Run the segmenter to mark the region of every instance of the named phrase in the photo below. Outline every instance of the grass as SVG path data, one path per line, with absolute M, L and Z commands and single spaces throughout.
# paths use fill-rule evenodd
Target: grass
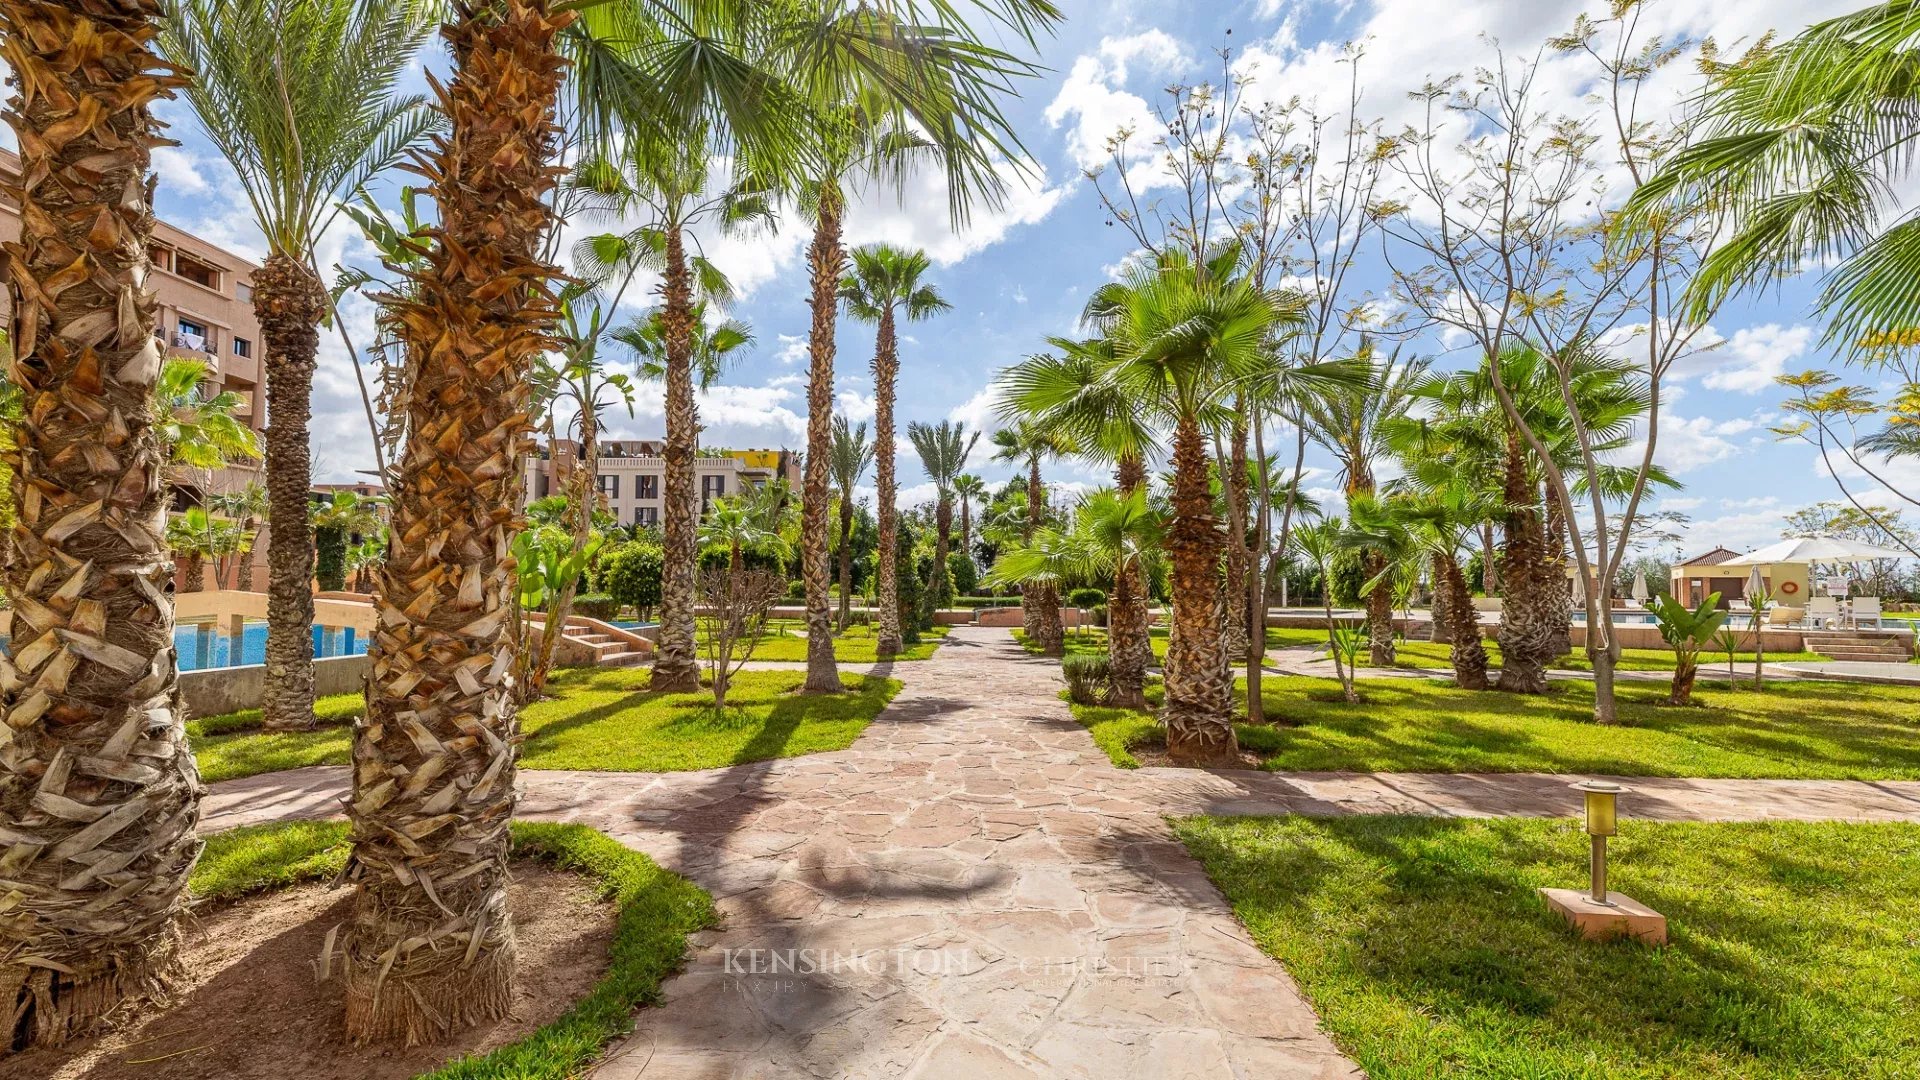
M 1560 683 L 1544 696 L 1465 691 L 1439 681 L 1411 679 L 1360 680 L 1361 705 L 1342 702 L 1333 680 L 1271 676 L 1263 681 L 1263 709 L 1272 726 L 1238 725 L 1244 746 L 1268 757 L 1264 767 L 1277 771 L 1529 772 L 1751 778 L 1920 779 L 1920 691 L 1909 687 L 1813 682 L 1772 683 L 1764 692 L 1699 686 L 1693 708 L 1664 706 L 1665 687 L 1626 683 L 1617 689 L 1621 724 L 1605 728 L 1591 722 L 1592 686 L 1583 682 Z M 1117 766 L 1136 767 L 1132 748 L 1163 744 L 1164 735 L 1150 713 L 1074 705 L 1073 712 Z
M 807 640 L 802 620 L 770 620 L 768 634 L 763 638 L 751 657 L 757 661 L 806 661 Z M 875 627 L 851 625 L 845 633 L 835 638 L 835 657 L 839 663 L 878 663 Z M 948 632 L 948 627 L 936 626 L 931 630 L 922 632 L 922 642 L 906 647 L 905 651 L 893 657 L 894 661 L 918 661 L 930 658 Z M 709 638 L 702 631 L 696 638 L 697 654 L 704 661 Z
M 516 823 L 513 827 L 514 855 L 546 859 L 558 867 L 596 877 L 619 912 L 607 970 L 595 987 L 559 1018 L 515 1042 L 481 1055 L 462 1058 L 426 1075 L 425 1080 L 555 1080 L 583 1075 L 608 1044 L 632 1030 L 634 1009 L 657 1002 L 662 981 L 678 969 L 685 954 L 687 935 L 718 924 L 711 897 L 703 890 L 599 832 L 579 825 Z M 300 822 L 231 830 L 211 837 L 190 882 L 197 897 L 218 899 L 333 876 L 345 862 L 347 852 L 345 824 Z
M 1375 1080 L 1430 1080 L 1435 1077 L 1522 1077 L 1560 1080 L 1890 1078 L 1920 1076 L 1920 1031 L 1912 1007 L 1920 997 L 1920 910 L 1910 900 L 1920 886 L 1920 826 L 1908 824 L 1625 824 L 1612 849 L 1616 887 L 1668 916 L 1671 941 L 1666 948 L 1582 941 L 1543 906 L 1535 887 L 1584 885 L 1587 838 L 1569 821 L 1295 817 L 1281 819 L 1185 819 L 1175 825 L 1263 950 L 1285 965 L 1336 1042 Z
M 1067 628 L 1064 637 L 1064 655 L 1106 655 L 1109 646 L 1106 629 L 1096 628 Z M 1325 644 L 1326 638 L 1324 632 L 1269 628 L 1267 632 L 1267 648 L 1272 649 L 1301 644 Z M 1163 660 L 1168 647 L 1168 629 L 1163 626 L 1150 627 L 1150 645 L 1156 660 Z M 1040 647 L 1028 640 L 1023 630 L 1015 628 L 1011 631 L 1015 641 L 1029 654 L 1041 655 Z
M 1451 669 L 1451 645 L 1421 641 L 1401 641 L 1396 646 L 1397 666 L 1416 669 Z M 1617 670 L 1671 672 L 1675 665 L 1675 653 L 1662 649 L 1624 649 Z M 1591 663 L 1583 651 L 1576 651 L 1556 659 L 1549 667 L 1559 670 L 1591 671 Z M 1766 662 L 1821 662 L 1830 658 L 1813 652 L 1768 652 L 1764 655 Z M 1703 675 L 1724 674 L 1727 661 L 1726 652 L 1703 652 L 1699 659 Z M 1736 666 L 1745 664 L 1742 676 L 1750 678 L 1756 655 L 1750 651 L 1734 653 Z M 1500 651 L 1497 642 L 1489 640 L 1484 642 L 1490 663 L 1497 667 L 1500 661 Z
M 735 676 L 725 713 L 714 711 L 710 693 L 664 694 L 645 689 L 649 671 L 639 668 L 617 669 L 571 669 L 557 673 L 549 685 L 552 696 L 521 710 L 521 768 L 615 771 L 675 771 L 701 769 L 846 748 L 898 691 L 898 681 L 871 676 L 845 675 L 846 694 L 800 695 L 804 671 L 745 671 Z M 203 779 L 209 782 L 312 765 L 345 764 L 350 760 L 351 732 L 340 720 L 310 732 L 278 733 L 245 730 L 242 721 L 222 716 L 194 724 L 224 734 L 189 734 Z M 340 697 L 325 699 L 330 717 L 358 715 L 358 695 L 343 695 L 355 708 L 348 710 Z

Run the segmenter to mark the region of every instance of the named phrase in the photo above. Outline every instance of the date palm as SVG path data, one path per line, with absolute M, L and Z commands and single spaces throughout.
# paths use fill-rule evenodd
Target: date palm
M 953 589 L 947 561 L 950 548 L 954 489 L 954 481 L 980 438 L 980 432 L 967 432 L 963 423 L 943 421 L 936 425 L 909 423 L 908 434 L 925 471 L 936 487 L 936 544 L 929 591 L 929 605 L 936 610 L 952 603 Z
M 1021 540 L 1030 545 L 1047 516 L 1046 497 L 1040 466 L 1045 459 L 1074 454 L 1078 448 L 1067 431 L 1030 420 L 1022 420 L 995 431 L 991 439 L 996 449 L 992 459 L 1024 466 L 1026 473 L 1026 506 Z M 1039 578 L 1022 589 L 1023 631 L 1049 655 L 1059 655 L 1064 649 L 1064 633 L 1059 610 L 1060 597 L 1055 582 Z
M 180 83 L 151 49 L 161 8 L 151 0 L 50 4 L 0 1 L 0 42 L 15 91 L 9 111 L 21 158 L 19 239 L 8 246 L 10 372 L 29 423 L 10 425 L 13 490 L 33 494 L 18 505 L 11 550 L 0 571 L 12 612 L 9 656 L 0 662 L 0 704 L 9 733 L 0 778 L 0 834 L 6 873 L 5 917 L 0 920 L 0 997 L 11 1047 L 59 1046 L 162 994 L 176 969 L 177 920 L 200 844 L 195 834 L 201 785 L 185 733 L 172 650 L 174 619 L 164 528 L 167 456 L 156 422 L 153 392 L 162 370 L 153 293 L 145 289 L 154 221 L 147 188 L 151 149 L 160 140 L 150 103 Z
M 835 417 L 832 459 L 830 469 L 839 497 L 839 575 L 840 597 L 837 630 L 845 633 L 851 617 L 852 561 L 852 537 L 854 522 L 854 489 L 875 458 L 875 445 L 867 438 L 867 424 L 852 425 L 844 415 Z
M 972 559 L 972 507 L 977 502 L 982 502 L 987 496 L 988 489 L 985 481 L 977 475 L 962 474 L 954 478 L 953 486 L 960 512 L 959 550 Z
M 170 6 L 161 45 L 167 59 L 195 76 L 185 95 L 205 132 L 235 171 L 267 246 L 267 259 L 253 277 L 253 307 L 262 331 L 267 384 L 266 480 L 270 498 L 268 633 L 263 727 L 280 730 L 309 728 L 314 724 L 312 650 L 314 547 L 306 512 L 312 476 L 308 429 L 319 327 L 330 310 L 330 297 L 314 268 L 314 245 L 347 200 L 400 159 L 434 122 L 422 98 L 398 94 L 394 88 L 411 67 L 431 24 L 431 7 L 423 0 L 186 0 Z
M 876 326 L 876 346 L 872 365 L 875 399 L 875 459 L 878 538 L 876 586 L 880 615 L 876 638 L 877 654 L 884 658 L 900 652 L 903 630 L 899 623 L 898 568 L 894 556 L 898 527 L 894 410 L 900 361 L 898 351 L 898 323 L 924 320 L 952 307 L 932 285 L 921 282 L 931 263 L 924 252 L 874 244 L 851 252 L 852 270 L 841 280 L 839 296 L 849 315 Z
M 1207 263 L 1196 267 L 1180 255 L 1164 256 L 1157 264 L 1132 266 L 1121 281 L 1100 291 L 1112 316 L 1107 320 L 1114 358 L 1107 375 L 1129 398 L 1172 430 L 1172 511 L 1167 530 L 1173 608 L 1168 652 L 1164 663 L 1166 696 L 1162 712 L 1170 758 L 1183 763 L 1216 764 L 1236 759 L 1237 745 L 1233 730 L 1233 687 L 1217 612 L 1217 580 L 1224 548 L 1221 524 L 1215 513 L 1206 435 L 1213 417 L 1248 380 L 1266 371 L 1267 343 L 1282 313 L 1274 297 L 1234 273 L 1239 253 L 1229 248 L 1210 253 Z
M 235 491 L 214 494 L 207 499 L 210 509 L 235 521 L 243 537 L 236 564 L 235 588 L 242 591 L 252 591 L 255 541 L 261 523 L 268 513 L 268 498 L 265 488 L 257 483 L 250 483 Z

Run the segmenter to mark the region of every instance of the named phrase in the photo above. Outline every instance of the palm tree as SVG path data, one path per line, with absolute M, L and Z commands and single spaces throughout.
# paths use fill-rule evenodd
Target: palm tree
M 1076 529 L 1086 536 L 1091 571 L 1110 577 L 1116 587 L 1109 599 L 1108 638 L 1112 705 L 1145 710 L 1147 703 L 1144 690 L 1147 664 L 1151 658 L 1151 642 L 1145 613 L 1144 588 L 1149 564 L 1157 558 L 1164 532 L 1164 521 L 1150 504 L 1143 484 L 1128 493 L 1101 489 L 1086 498 L 1076 512 Z M 1114 619 L 1116 604 L 1129 607 L 1129 617 Z
M 347 1033 L 355 1040 L 425 1041 L 505 1013 L 513 1001 L 514 936 L 506 902 L 508 833 L 514 802 L 516 716 L 511 681 L 515 589 L 511 548 L 523 495 L 518 455 L 531 430 L 530 373 L 553 342 L 557 269 L 543 258 L 555 178 L 555 107 L 563 72 L 554 37 L 568 20 L 537 2 L 466 9 L 443 31 L 456 61 L 451 77 L 434 90 L 449 130 L 419 162 L 440 219 L 406 293 L 390 302 L 395 338 L 405 352 L 409 381 L 402 391 L 408 437 L 394 468 L 389 554 L 375 578 L 382 626 L 371 642 L 367 722 L 355 729 L 351 856 L 345 875 L 356 884 L 356 910 L 344 936 Z
M 933 286 L 920 282 L 930 265 L 926 254 L 880 244 L 856 249 L 851 253 L 853 269 L 840 283 L 840 297 L 848 312 L 858 319 L 876 324 L 876 346 L 872 365 L 875 399 L 876 510 L 878 531 L 876 590 L 880 613 L 876 639 L 877 654 L 884 659 L 901 651 L 902 643 L 898 596 L 898 569 L 894 555 L 897 537 L 894 406 L 899 365 L 897 321 L 920 321 L 951 307 Z
M 1434 621 L 1437 629 L 1443 620 L 1457 686 L 1480 691 L 1488 687 L 1488 659 L 1470 589 L 1459 556 L 1482 523 L 1501 512 L 1498 496 L 1470 477 L 1456 473 L 1391 506 L 1413 543 L 1428 557 L 1434 592 Z
M 854 427 L 844 415 L 835 418 L 831 471 L 838 493 L 840 506 L 839 521 L 839 575 L 840 597 L 837 630 L 845 633 L 851 617 L 852 563 L 852 536 L 854 521 L 853 492 L 861 477 L 874 460 L 876 447 L 867 438 L 867 425 L 863 422 Z
M 995 430 L 992 439 L 996 449 L 992 460 L 1021 464 L 1026 468 L 1026 515 L 1021 537 L 1030 546 L 1036 532 L 1046 517 L 1046 496 L 1040 468 L 1042 460 L 1074 453 L 1078 451 L 1069 434 L 1061 429 L 1022 419 L 1011 426 Z M 1060 598 L 1054 582 L 1037 579 L 1031 586 L 1022 588 L 1023 630 L 1047 655 L 1058 655 L 1064 651 L 1064 634 L 1059 611 Z
M 1111 342 L 1103 338 L 1084 340 L 1054 338 L 1049 341 L 1057 352 L 1034 354 L 1003 373 L 1003 415 L 1010 419 L 1026 417 L 1043 430 L 1063 431 L 1083 453 L 1114 467 L 1115 485 L 1122 498 L 1146 494 L 1147 460 L 1156 438 L 1135 402 L 1108 377 L 1113 360 Z M 1116 698 L 1144 701 L 1144 676 L 1151 661 L 1148 589 L 1141 562 L 1121 564 L 1108 603 L 1109 641 Z
M 18 507 L 10 554 L 0 572 L 12 610 L 10 656 L 0 667 L 0 703 L 9 734 L 0 786 L 0 827 L 8 838 L 6 914 L 0 921 L 0 1006 L 8 1009 L 7 1042 L 14 1048 L 60 1045 L 164 993 L 175 969 L 179 916 L 200 842 L 194 834 L 201 786 L 185 732 L 172 653 L 174 620 L 164 534 L 166 453 L 153 417 L 153 390 L 162 368 L 153 295 L 146 287 L 154 219 L 147 188 L 151 148 L 161 141 L 150 103 L 181 83 L 150 49 L 161 9 L 157 3 L 41 4 L 0 2 L 0 36 L 17 93 L 7 118 L 16 130 L 22 178 L 8 193 L 20 203 L 19 237 L 9 246 L 11 370 L 29 423 L 9 425 L 14 490 L 34 493 Z
M 1225 544 L 1214 508 L 1206 431 L 1210 417 L 1249 379 L 1264 371 L 1269 336 L 1282 314 L 1271 296 L 1234 273 L 1240 254 L 1230 247 L 1210 254 L 1206 264 L 1194 266 L 1181 255 L 1164 256 L 1157 265 L 1135 265 L 1118 284 L 1102 288 L 1114 355 L 1109 377 L 1133 400 L 1172 429 L 1172 515 L 1167 531 L 1173 605 L 1169 646 L 1164 666 L 1166 691 L 1163 712 L 1170 758 L 1183 763 L 1214 764 L 1237 759 L 1237 743 L 1233 730 L 1233 687 L 1217 612 L 1217 578 Z
M 952 603 L 953 589 L 947 561 L 951 538 L 954 481 L 980 438 L 979 432 L 967 433 L 963 423 L 943 421 L 936 425 L 909 423 L 909 438 L 920 458 L 924 469 L 936 487 L 936 542 L 932 578 L 929 584 L 928 603 L 934 611 Z
M 978 476 L 971 474 L 962 474 L 955 477 L 953 483 L 954 493 L 958 500 L 960 513 L 960 529 L 959 550 L 972 559 L 972 544 L 971 511 L 974 503 L 984 501 L 988 492 L 986 482 Z
M 695 302 L 691 311 L 693 326 L 688 345 L 692 383 L 698 390 L 707 390 L 716 384 L 721 376 L 755 340 L 751 327 L 740 319 L 722 318 L 709 322 L 707 300 Z M 641 380 L 664 383 L 667 376 L 665 320 L 663 310 L 656 308 L 646 316 L 614 331 L 612 336 L 631 350 L 635 357 L 637 373 Z
M 381 524 L 380 512 L 387 500 L 379 496 L 361 496 L 354 491 L 332 492 L 330 498 L 313 504 L 310 515 L 318 556 L 317 576 L 322 591 L 343 590 L 347 571 L 349 541 L 352 536 L 368 537 L 377 532 Z
M 395 86 L 411 67 L 431 24 L 432 7 L 423 0 L 186 0 L 171 6 L 161 43 L 166 59 L 195 76 L 184 92 L 206 134 L 234 168 L 267 244 L 268 257 L 253 278 L 253 307 L 264 336 L 268 415 L 266 477 L 270 498 L 268 633 L 263 727 L 279 730 L 313 727 L 312 641 L 314 549 L 307 518 L 311 476 L 308 423 L 319 327 L 330 310 L 330 297 L 313 267 L 315 244 L 343 203 L 403 156 L 434 122 L 421 97 L 396 95 Z
M 173 357 L 164 363 L 154 391 L 156 421 L 171 467 L 209 471 L 239 460 L 258 460 L 262 454 L 257 434 L 237 415 L 243 401 L 238 393 L 223 390 L 209 397 L 204 394 L 210 370 L 203 361 Z
M 1345 388 L 1332 388 L 1321 394 L 1303 396 L 1297 401 L 1308 437 L 1326 449 L 1340 463 L 1344 491 L 1349 500 L 1374 493 L 1376 465 L 1387 453 L 1389 424 L 1406 413 L 1431 363 L 1423 358 L 1401 363 L 1396 353 L 1380 356 L 1370 340 L 1364 340 L 1353 364 L 1369 376 Z M 1362 551 L 1366 577 L 1376 582 L 1365 597 L 1371 666 L 1384 667 L 1394 664 L 1394 638 L 1391 583 L 1386 574 L 1387 557 L 1379 551 Z
M 205 571 L 208 560 L 218 559 L 238 551 L 245 538 L 235 522 L 208 514 L 206 509 L 196 506 L 168 519 L 166 535 L 169 548 L 186 563 L 180 591 L 204 591 L 208 588 Z
M 252 590 L 255 540 L 261 523 L 268 513 L 268 498 L 265 488 L 256 482 L 234 491 L 212 495 L 207 500 L 210 509 L 235 521 L 243 536 L 234 577 L 236 590 L 247 591 Z

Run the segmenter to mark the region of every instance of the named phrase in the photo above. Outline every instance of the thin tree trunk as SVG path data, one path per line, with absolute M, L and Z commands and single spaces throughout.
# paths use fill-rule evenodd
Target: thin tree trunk
M 1064 654 L 1064 629 L 1060 613 L 1060 596 L 1056 585 L 1050 581 L 1030 581 L 1022 585 L 1023 618 L 1028 623 L 1027 634 L 1040 648 L 1044 655 L 1057 656 Z M 1029 461 L 1029 474 L 1027 483 L 1028 511 L 1025 533 L 1026 542 L 1031 543 L 1045 509 L 1045 493 L 1037 457 Z
M 1480 527 L 1482 546 L 1482 593 L 1489 598 L 1501 595 L 1501 588 L 1495 544 L 1495 523 L 1491 521 L 1481 523 Z
M 1261 424 L 1256 422 L 1253 429 L 1255 457 L 1259 478 L 1254 529 L 1254 547 L 1260 554 L 1256 557 L 1249 553 L 1246 589 L 1247 622 L 1249 635 L 1245 657 L 1245 676 L 1247 683 L 1247 717 L 1249 723 L 1264 723 L 1263 682 L 1267 617 L 1265 586 L 1264 559 L 1269 543 L 1271 492 L 1269 466 Z
M 698 553 L 695 523 L 695 453 L 700 431 L 692 379 L 692 282 L 681 229 L 671 222 L 665 230 L 665 267 L 662 285 L 662 326 L 665 357 L 665 404 L 666 438 L 663 450 L 662 573 L 659 632 L 649 686 L 656 691 L 679 693 L 698 691 L 700 675 L 696 653 L 695 596 Z
M 837 632 L 844 635 L 850 622 L 851 600 L 851 580 L 852 556 L 850 545 L 854 517 L 850 490 L 842 493 L 840 514 L 839 545 L 839 598 L 837 620 Z
M 809 248 L 808 263 L 811 276 L 807 451 L 803 465 L 802 524 L 802 565 L 806 606 L 807 642 L 807 673 L 803 689 L 808 692 L 838 692 L 844 688 L 837 669 L 828 595 L 831 569 L 827 542 L 835 333 L 839 284 L 847 261 L 841 238 L 842 195 L 830 180 L 822 185 L 814 237 Z
M 326 309 L 326 293 L 319 281 L 299 259 L 275 252 L 254 276 L 254 307 L 266 349 L 268 427 L 265 433 L 265 468 L 269 499 L 267 675 L 262 727 L 268 730 L 306 730 L 315 726 L 312 655 L 314 540 L 310 524 L 311 462 L 309 440 L 312 380 L 316 362 L 319 323 Z
M 1559 501 L 1549 489 L 1546 505 L 1545 581 L 1560 614 L 1548 624 L 1553 631 L 1551 653 L 1546 659 L 1549 663 L 1571 652 L 1572 581 L 1567 572 L 1567 526 Z M 1590 626 L 1590 635 L 1596 631 Z
M 1249 644 L 1248 571 L 1249 491 L 1247 462 L 1248 432 L 1245 417 L 1245 402 L 1236 399 L 1227 458 L 1222 464 L 1226 476 L 1222 488 L 1226 497 L 1228 516 L 1224 576 L 1226 620 L 1223 625 L 1223 643 L 1229 657 L 1246 657 Z
M 0 834 L 6 836 L 0 922 L 0 1008 L 7 1009 L 7 1047 L 58 1046 L 163 995 L 176 969 L 177 920 L 200 845 L 194 834 L 202 788 L 185 733 L 173 659 L 174 608 L 167 591 L 175 566 L 165 543 L 166 455 L 155 427 L 152 390 L 162 365 L 147 255 L 154 226 L 147 176 L 157 133 L 149 102 L 181 83 L 149 49 L 161 8 L 150 0 L 103 0 L 85 5 L 0 2 L 0 36 L 16 93 L 7 117 L 18 135 L 22 175 L 7 191 L 20 202 L 19 239 L 5 252 L 12 368 L 29 422 L 14 425 L 7 455 L 18 505 L 10 555 L 0 573 L 12 605 L 10 658 L 0 658 L 0 701 L 7 732 L 0 783 Z
M 898 367 L 897 343 L 893 308 L 883 310 L 877 332 L 876 351 L 872 366 L 875 385 L 875 444 L 877 547 L 875 556 L 877 603 L 879 608 L 876 635 L 877 656 L 884 660 L 902 651 L 903 633 L 899 614 L 895 456 L 893 411 Z
M 542 0 L 477 11 L 461 7 L 444 31 L 455 60 L 452 81 L 434 88 L 449 129 L 420 162 L 439 212 L 439 233 L 408 293 L 392 305 L 407 355 L 406 414 L 409 437 L 395 470 L 390 553 L 379 574 L 380 628 L 371 641 L 367 719 L 355 729 L 353 790 L 348 806 L 354 846 L 345 876 L 356 884 L 354 912 L 344 937 L 347 1035 L 354 1040 L 431 1041 L 507 1014 L 514 1001 L 515 936 L 506 901 L 509 828 L 513 814 L 517 723 L 512 691 L 514 583 L 509 543 L 523 523 L 520 459 L 529 446 L 529 373 L 540 354 L 555 348 L 553 282 L 559 272 L 540 255 L 553 219 L 547 197 L 556 181 L 554 111 L 564 66 L 553 40 L 573 16 L 551 14 Z
M 1197 421 L 1184 417 L 1176 427 L 1174 441 L 1174 517 L 1165 542 L 1172 561 L 1172 630 L 1164 668 L 1165 704 L 1162 712 L 1170 758 L 1181 764 L 1218 765 L 1237 761 L 1238 747 L 1232 724 L 1233 708 L 1232 685 L 1216 614 L 1216 582 L 1223 543 L 1208 482 L 1208 456 Z
M 1137 558 L 1122 560 L 1115 570 L 1115 591 L 1110 599 L 1108 621 L 1111 704 L 1123 708 L 1145 709 L 1147 705 L 1144 689 L 1146 673 L 1151 657 L 1150 628 L 1143 568 Z M 1119 460 L 1116 470 L 1116 486 L 1123 497 L 1131 498 L 1145 485 L 1146 477 L 1144 465 L 1138 457 L 1129 455 Z

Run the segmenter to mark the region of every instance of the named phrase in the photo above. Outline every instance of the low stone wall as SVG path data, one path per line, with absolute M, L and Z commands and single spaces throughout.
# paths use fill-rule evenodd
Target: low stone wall
M 214 716 L 262 706 L 266 684 L 266 668 L 263 664 L 247 666 L 186 671 L 179 673 L 179 683 L 190 717 Z M 358 655 L 314 660 L 315 694 L 321 696 L 362 691 L 368 671 L 369 657 Z

